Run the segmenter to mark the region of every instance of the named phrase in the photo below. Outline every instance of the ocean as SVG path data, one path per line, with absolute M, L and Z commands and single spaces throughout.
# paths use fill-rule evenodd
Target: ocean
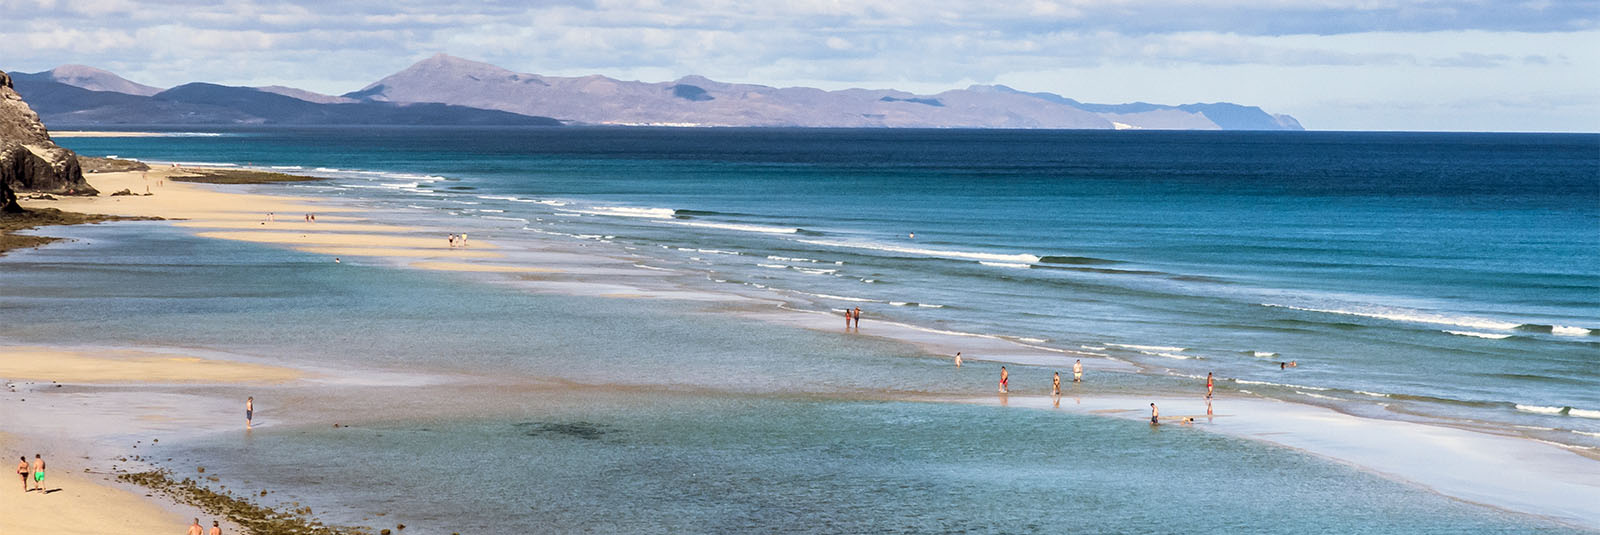
M 327 198 L 372 210 L 380 220 L 470 233 L 471 239 L 600 255 L 673 276 L 637 283 L 624 274 L 597 277 L 626 287 L 748 297 L 794 310 L 833 314 L 859 305 L 865 323 L 1015 344 L 1061 357 L 1060 365 L 1015 365 L 1013 382 L 1039 394 L 1074 358 L 1114 359 L 1143 372 L 1095 374 L 1096 386 L 1122 392 L 1189 393 L 1212 371 L 1220 390 L 1325 406 L 1353 414 L 1508 432 L 1579 448 L 1600 447 L 1600 135 L 1290 132 L 1100 132 L 581 128 L 248 128 L 160 138 L 68 138 L 60 141 L 77 152 L 189 165 L 233 165 L 331 177 L 324 182 L 252 186 L 255 191 Z M 335 520 L 372 524 L 378 511 L 406 511 L 426 533 L 510 524 L 554 532 L 881 532 L 1230 531 L 1423 532 L 1560 530 L 1526 517 L 1458 502 L 1338 463 L 1256 442 L 1184 430 L 1149 430 L 1116 419 L 921 401 L 993 391 L 993 376 L 954 371 L 947 358 L 890 340 L 800 329 L 757 319 L 750 301 L 605 299 L 525 280 L 425 272 L 384 265 L 334 266 L 318 255 L 201 238 L 159 222 L 63 229 L 81 241 L 8 256 L 0 303 L 27 319 L 0 331 L 11 342 L 73 341 L 205 348 L 321 366 L 452 373 L 497 379 L 489 388 L 402 382 L 388 390 L 452 394 L 350 399 L 355 430 L 278 422 L 243 444 L 217 435 L 171 453 L 245 483 L 278 489 Z M 310 455 L 338 469 L 335 477 L 309 477 L 286 468 Z M 319 424 L 339 417 L 304 402 Z M 967 354 L 968 359 L 1008 361 L 1007 354 Z M 88 277 L 122 291 L 73 284 Z

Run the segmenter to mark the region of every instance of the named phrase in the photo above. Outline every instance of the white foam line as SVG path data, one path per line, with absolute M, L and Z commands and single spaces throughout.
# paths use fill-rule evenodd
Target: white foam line
M 1581 327 L 1556 325 L 1552 327 L 1552 334 L 1566 336 L 1587 336 L 1591 334 L 1591 329 Z
M 675 210 L 662 208 L 643 208 L 627 207 L 598 206 L 585 210 L 565 210 L 570 212 L 593 215 L 658 219 L 670 219 L 674 216 Z
M 1111 346 L 1137 350 L 1149 351 L 1178 352 L 1186 351 L 1188 349 L 1182 347 L 1160 346 L 1136 345 L 1132 344 L 1105 344 Z
M 1516 404 L 1514 404 L 1515 408 L 1522 411 L 1543 414 L 1560 414 L 1566 407 L 1553 407 Z
M 1495 339 L 1495 340 L 1508 338 L 1514 335 L 1509 334 L 1503 334 L 1487 333 L 1467 331 L 1445 330 L 1443 332 L 1455 335 L 1481 338 L 1486 339 Z
M 1514 330 L 1521 324 L 1491 319 L 1463 316 L 1455 317 L 1410 310 L 1387 308 L 1380 308 L 1369 310 L 1355 310 L 1323 309 L 1266 303 L 1261 306 L 1320 313 L 1356 316 L 1404 322 L 1446 325 L 1494 330 Z
M 1002 254 L 917 248 L 886 244 L 819 240 L 795 240 L 804 243 L 832 247 L 861 249 L 935 257 L 998 262 L 1023 263 L 1039 262 L 1040 257 L 1029 254 Z
M 1018 269 L 1031 269 L 1031 265 L 1024 263 L 994 262 L 982 261 L 977 262 L 982 265 L 994 267 L 1000 267 Z
M 1235 383 L 1258 385 L 1276 386 L 1294 389 L 1302 389 L 1320 391 L 1327 391 L 1331 389 L 1327 388 L 1290 384 L 1248 380 L 1244 379 L 1232 379 Z
M 1567 412 L 1569 416 L 1588 418 L 1595 419 L 1600 419 L 1600 410 L 1589 410 L 1585 409 L 1569 408 Z
M 1339 398 L 1330 396 L 1316 394 L 1297 390 L 1296 393 L 1310 397 L 1315 398 L 1338 401 L 1343 401 Z
M 661 223 L 684 226 L 761 233 L 780 234 L 792 234 L 800 232 L 798 228 L 790 227 L 773 227 L 757 225 L 724 223 L 719 223 L 688 221 L 664 221 Z M 646 217 L 657 217 L 655 216 L 642 216 Z
M 881 302 L 875 300 L 863 298 L 840 296 L 825 294 L 814 293 L 795 291 L 797 293 L 808 295 L 824 299 L 840 300 L 854 302 Z

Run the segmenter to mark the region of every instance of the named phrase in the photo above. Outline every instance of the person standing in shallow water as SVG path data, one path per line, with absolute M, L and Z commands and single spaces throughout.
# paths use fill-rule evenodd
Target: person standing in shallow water
M 1154 402 L 1150 404 L 1151 410 L 1151 424 L 1159 424 L 1159 411 L 1157 406 Z
M 859 330 L 861 315 L 861 309 L 855 306 L 853 316 L 854 314 L 855 327 Z
M 1052 394 L 1058 396 L 1060 395 L 1060 390 L 1061 380 L 1059 372 L 1055 372 L 1053 375 L 1053 383 Z
M 1206 399 L 1210 400 L 1213 396 L 1214 388 L 1214 376 L 1212 372 L 1208 372 L 1206 383 L 1207 392 Z
M 954 359 L 955 366 L 958 368 L 962 366 L 962 362 L 963 360 L 961 352 L 957 352 Z
M 253 396 L 251 397 L 247 397 L 246 406 L 246 411 L 247 429 L 251 429 L 253 425 Z
M 999 383 L 999 392 L 1003 394 L 1008 392 L 1008 385 L 1009 379 L 1008 372 L 1005 366 L 1001 366 L 1001 373 Z

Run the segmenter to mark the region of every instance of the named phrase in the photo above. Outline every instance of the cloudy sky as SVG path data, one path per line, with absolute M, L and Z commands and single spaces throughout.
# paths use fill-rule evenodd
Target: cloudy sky
M 328 93 L 349 92 L 437 52 L 493 63 L 515 71 L 554 75 L 599 75 L 658 82 L 696 73 L 723 81 L 789 86 L 896 88 L 926 93 L 992 82 L 1095 102 L 1239 102 L 1295 116 L 1311 129 L 1410 130 L 1600 131 L 1600 0 L 1063 0 L 960 1 L 952 0 L 554 0 L 447 2 L 432 0 L 166 0 L 0 0 L 0 69 L 31 73 L 71 62 L 105 68 L 138 82 L 164 87 L 197 80 L 239 85 L 288 85 Z

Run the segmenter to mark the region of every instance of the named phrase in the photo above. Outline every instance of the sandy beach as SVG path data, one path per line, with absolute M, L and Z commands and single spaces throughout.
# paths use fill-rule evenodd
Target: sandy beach
M 67 445 L 58 433 L 75 424 L 136 431 L 214 430 L 236 425 L 219 423 L 213 413 L 234 414 L 243 408 L 216 389 L 247 385 L 303 387 L 341 378 L 310 371 L 199 355 L 181 348 L 79 348 L 0 346 L 0 375 L 12 388 L 0 401 L 28 410 L 6 412 L 0 422 L 11 435 L 0 435 L 2 449 L 27 452 L 41 443 L 53 448 L 51 484 L 62 490 L 40 495 L 0 490 L 0 533 L 176 533 L 194 512 L 83 471 L 94 463 L 77 461 L 122 447 L 108 443 Z M 1157 399 L 1171 420 L 1198 415 L 1194 428 L 1276 444 L 1344 462 L 1462 500 L 1544 516 L 1575 526 L 1600 528 L 1589 498 L 1600 496 L 1600 463 L 1566 448 L 1525 439 L 1453 428 L 1357 417 L 1322 408 L 1244 396 L 1219 401 L 1212 419 L 1197 400 L 1153 392 L 1150 398 L 1088 393 L 1064 398 L 1059 409 L 1085 414 L 1141 420 L 1144 403 Z M 358 209 L 322 199 L 241 192 L 238 186 L 197 185 L 169 180 L 183 170 L 166 168 L 151 171 L 96 174 L 87 178 L 102 193 L 128 189 L 137 195 L 23 202 L 26 207 L 47 206 L 69 211 L 178 219 L 170 224 L 206 238 L 257 243 L 336 258 L 482 276 L 556 278 L 546 286 L 559 292 L 599 267 L 644 278 L 673 276 L 602 259 L 576 258 L 553 252 L 510 250 L 492 241 L 474 238 L 469 247 L 451 247 L 444 230 L 390 224 L 369 219 Z M 1139 373 L 1139 366 L 1085 352 L 1050 350 L 994 337 L 975 338 L 902 324 L 874 323 L 875 334 L 915 346 L 928 355 L 944 358 L 960 348 L 974 361 L 1062 367 L 1083 358 L 1091 373 Z M 766 309 L 749 317 L 828 333 L 838 329 L 839 316 Z M 112 419 L 74 398 L 48 392 L 87 385 L 116 385 L 120 390 L 91 398 L 98 402 L 143 400 L 119 408 Z M 604 284 L 571 293 L 618 297 L 690 297 L 617 284 L 614 276 Z M 1012 407 L 1054 410 L 1053 400 L 1040 396 L 1013 396 L 1003 402 Z M 939 402 L 998 403 L 992 396 Z M 59 132 L 60 136 L 127 133 Z M 93 432 L 66 433 L 80 440 Z M 317 213 L 315 224 L 302 218 Z
M 15 487 L 6 487 L 0 494 L 0 531 L 7 533 L 42 533 L 75 535 L 130 534 L 161 534 L 180 533 L 195 517 L 206 518 L 204 525 L 209 526 L 211 519 L 194 510 L 150 499 L 137 489 L 111 482 L 106 475 L 85 473 L 84 468 L 71 457 L 53 457 L 47 459 L 48 466 L 45 492 L 24 492 Z M 14 436 L 0 434 L 0 447 L 9 452 L 27 450 L 24 441 Z M 238 526 L 224 520 L 225 533 L 238 533 Z M 17 484 L 12 478 L 8 483 Z

